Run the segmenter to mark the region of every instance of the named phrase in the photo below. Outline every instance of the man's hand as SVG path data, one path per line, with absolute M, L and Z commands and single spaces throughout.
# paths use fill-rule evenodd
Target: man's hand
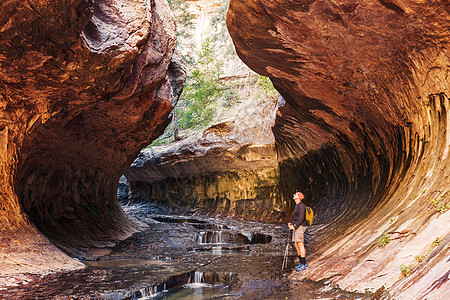
M 295 227 L 290 223 L 288 223 L 288 226 L 290 230 L 295 230 Z

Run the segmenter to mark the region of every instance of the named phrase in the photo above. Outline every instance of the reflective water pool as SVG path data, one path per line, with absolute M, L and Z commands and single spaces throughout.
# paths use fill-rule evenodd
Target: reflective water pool
M 295 255 L 294 248 L 290 249 L 287 269 L 281 270 L 289 230 L 283 225 L 196 216 L 172 216 L 158 215 L 154 208 L 150 208 L 143 204 L 134 204 L 124 208 L 128 213 L 146 224 L 147 228 L 111 248 L 101 248 L 89 249 L 90 257 L 84 261 L 88 268 L 78 271 L 53 274 L 41 277 L 36 276 L 32 282 L 3 290 L 0 298 L 9 299 L 193 299 L 322 299 L 344 295 L 346 299 L 356 299 L 362 295 L 347 294 L 335 288 L 324 289 L 325 284 L 302 283 L 307 291 L 308 298 L 299 298 L 298 294 L 291 294 L 293 286 L 286 276 L 293 270 Z

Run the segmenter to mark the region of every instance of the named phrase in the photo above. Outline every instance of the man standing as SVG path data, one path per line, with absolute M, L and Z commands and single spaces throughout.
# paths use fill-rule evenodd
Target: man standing
M 294 230 L 292 239 L 294 243 L 300 262 L 298 266 L 295 267 L 295 270 L 300 271 L 307 269 L 309 267 L 306 263 L 306 252 L 304 244 L 304 235 L 306 228 L 306 218 L 305 220 L 306 212 L 306 207 L 302 201 L 304 199 L 304 195 L 300 192 L 296 192 L 293 196 L 293 198 L 296 204 L 294 212 L 294 224 L 288 223 L 289 229 Z

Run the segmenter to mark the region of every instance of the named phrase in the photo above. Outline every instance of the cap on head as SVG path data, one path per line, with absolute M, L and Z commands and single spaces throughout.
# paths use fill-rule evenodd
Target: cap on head
M 294 194 L 294 198 L 298 198 L 297 197 L 301 200 L 305 198 L 304 197 L 303 193 L 299 192 L 297 192 Z

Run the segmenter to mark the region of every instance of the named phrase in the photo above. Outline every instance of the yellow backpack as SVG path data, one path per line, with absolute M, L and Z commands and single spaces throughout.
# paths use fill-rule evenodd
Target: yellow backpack
M 311 226 L 313 222 L 314 213 L 312 209 L 310 207 L 306 206 L 306 213 L 305 217 L 307 226 Z

